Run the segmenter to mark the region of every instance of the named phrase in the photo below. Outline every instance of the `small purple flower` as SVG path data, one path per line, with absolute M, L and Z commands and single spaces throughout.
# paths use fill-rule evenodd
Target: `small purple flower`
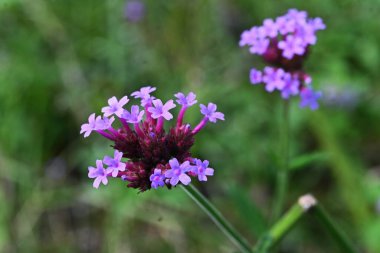
M 280 34 L 285 35 L 294 31 L 295 25 L 295 21 L 293 20 L 289 20 L 285 17 L 283 16 L 281 16 L 276 18 L 276 23 L 278 28 L 278 32 L 279 30 Z
M 215 169 L 207 167 L 209 166 L 209 162 L 208 160 L 204 160 L 203 162 L 199 159 L 195 159 L 196 166 L 193 166 L 193 170 L 192 170 L 197 176 L 198 174 L 198 180 L 201 181 L 207 181 L 207 176 L 213 176 L 214 174 L 214 170 Z
M 125 163 L 121 162 L 122 156 L 123 158 L 123 153 L 116 150 L 115 150 L 114 154 L 114 158 L 113 158 L 109 156 L 105 156 L 103 160 L 104 164 L 106 164 L 108 167 L 106 171 L 107 171 L 107 175 L 109 173 L 112 173 L 112 177 L 117 177 L 119 171 L 125 171 L 126 165 Z
M 295 35 L 296 37 L 301 39 L 303 43 L 304 47 L 305 47 L 308 45 L 313 45 L 316 43 L 317 39 L 314 28 L 310 25 L 309 24 L 306 24 L 298 26 L 295 32 Z
M 299 11 L 296 9 L 289 9 L 287 14 L 286 15 L 287 18 L 291 20 L 293 20 L 299 23 L 304 23 L 306 20 L 307 16 L 307 12 L 305 11 Z
M 250 72 L 250 80 L 252 84 L 258 84 L 262 82 L 262 72 L 253 68 L 252 68 Z
M 239 46 L 241 47 L 245 46 L 253 44 L 252 43 L 252 41 L 256 40 L 256 35 L 253 31 L 252 33 L 252 28 L 251 30 L 245 31 L 241 34 L 241 38 L 239 42 Z
M 153 101 L 153 107 L 149 107 L 148 110 L 151 114 L 152 118 L 156 119 L 162 117 L 166 119 L 167 120 L 169 120 L 173 118 L 173 115 L 168 111 L 170 110 L 176 107 L 177 106 L 173 103 L 173 99 L 168 101 L 163 105 L 162 101 L 160 99 L 156 99 L 154 100 Z
M 320 92 L 315 92 L 311 89 L 309 88 L 305 88 L 301 91 L 300 95 L 301 99 L 300 106 L 302 108 L 308 106 L 309 106 L 311 110 L 315 110 L 318 109 L 319 106 L 317 101 L 322 95 L 322 93 Z
M 102 111 L 106 117 L 110 116 L 113 114 L 114 114 L 120 118 L 123 112 L 124 111 L 123 106 L 128 103 L 129 100 L 127 96 L 125 96 L 118 101 L 116 97 L 114 96 L 108 100 L 108 102 L 109 106 L 104 107 L 103 106 Z
M 165 177 L 170 179 L 170 184 L 173 186 L 177 185 L 179 181 L 180 182 L 185 185 L 187 185 L 191 182 L 191 178 L 185 173 L 188 172 L 193 168 L 190 165 L 189 160 L 184 162 L 180 165 L 177 159 L 173 158 L 174 159 L 169 160 L 169 162 L 171 169 L 166 171 L 165 173 Z
M 131 112 L 124 110 L 123 115 L 122 113 L 122 118 L 126 120 L 128 123 L 132 123 L 134 124 L 138 123 L 142 120 L 144 113 L 143 109 L 141 112 L 139 106 L 135 105 L 134 104 L 131 108 Z
M 283 49 L 282 56 L 288 59 L 292 59 L 294 55 L 301 55 L 305 53 L 305 48 L 303 42 L 301 38 L 290 35 L 288 35 L 285 41 L 280 41 L 278 44 L 278 48 Z
M 90 166 L 88 169 L 89 170 L 88 175 L 89 178 L 95 178 L 93 185 L 94 188 L 98 188 L 101 182 L 102 183 L 105 185 L 107 185 L 108 184 L 107 173 L 103 166 L 102 160 L 97 160 L 96 163 L 96 168 Z
M 311 20 L 310 21 L 311 26 L 312 26 L 315 31 L 319 30 L 323 30 L 327 27 L 326 26 L 323 21 L 320 17 L 316 17 L 318 18 L 315 18 Z
M 99 118 L 98 127 L 97 125 L 97 130 L 106 130 L 112 127 L 112 123 L 114 122 L 115 118 L 113 117 L 108 118 L 104 116 L 103 119 Z
M 207 117 L 210 122 L 216 123 L 217 120 L 224 120 L 224 114 L 220 112 L 216 112 L 217 107 L 216 104 L 210 103 L 209 102 L 207 108 L 206 106 L 202 104 L 200 105 L 201 111 L 201 113 L 206 117 Z
M 191 92 L 186 96 L 182 93 L 180 92 L 174 95 L 176 96 L 174 97 L 179 98 L 175 101 L 180 105 L 188 107 L 193 105 L 197 103 L 196 96 L 193 92 Z
M 164 183 L 165 177 L 165 176 L 166 175 L 162 174 L 161 170 L 156 168 L 155 170 L 154 168 L 154 173 L 150 176 L 150 180 L 152 183 L 151 182 L 151 187 L 157 189 L 158 187 L 162 187 L 166 184 Z
M 263 23 L 263 27 L 267 36 L 273 38 L 277 36 L 278 31 L 278 27 L 276 23 L 271 19 L 265 19 Z
M 284 77 L 285 82 L 286 84 L 284 88 L 282 89 L 281 94 L 284 99 L 288 99 L 291 96 L 297 95 L 299 92 L 300 82 L 299 80 L 294 78 L 288 73 L 286 73 Z
M 134 92 L 130 95 L 137 99 L 138 98 L 142 99 L 141 100 L 141 105 L 143 106 L 151 104 L 152 102 L 155 98 L 149 94 L 156 90 L 156 88 L 155 87 L 147 86 L 146 87 L 142 87 L 139 91 L 136 91 Z
M 95 119 L 95 113 L 94 113 L 90 115 L 88 119 L 88 123 L 82 124 L 80 134 L 84 133 L 84 137 L 86 138 L 87 137 L 91 134 L 91 132 L 99 129 L 99 125 L 101 122 L 101 116 L 97 116 Z
M 259 39 L 257 39 L 254 41 L 249 49 L 249 50 L 252 54 L 256 54 L 261 55 L 265 53 L 270 43 L 269 39 L 261 38 Z
M 135 0 L 133 1 L 127 1 L 126 6 L 125 4 L 124 14 L 127 19 L 132 22 L 136 22 L 140 21 L 143 17 L 145 13 L 145 7 L 143 2 Z
M 280 69 L 276 69 L 271 67 L 265 67 L 264 70 L 264 74 L 262 80 L 266 85 L 265 87 L 268 92 L 272 92 L 276 89 L 281 90 L 283 89 L 285 85 L 285 81 L 283 79 L 285 73 L 283 69 L 279 68 Z

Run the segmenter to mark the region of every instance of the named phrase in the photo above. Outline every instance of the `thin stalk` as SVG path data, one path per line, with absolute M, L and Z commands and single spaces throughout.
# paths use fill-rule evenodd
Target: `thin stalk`
M 226 219 L 214 205 L 200 192 L 192 185 L 184 186 L 181 185 L 181 188 L 190 196 L 213 221 L 219 228 L 231 241 L 240 251 L 245 253 L 252 252 L 251 247 L 245 238 L 242 237 L 237 231 Z
M 337 225 L 321 205 L 317 205 L 313 209 L 311 213 L 314 214 L 321 223 L 324 224 L 334 239 L 340 246 L 342 248 L 342 252 L 349 253 L 355 253 L 357 252 L 351 241 L 350 241 L 346 235 L 343 231 L 339 229 Z
M 288 186 L 288 179 L 289 157 L 289 120 L 290 122 L 289 115 L 289 100 L 284 100 L 284 102 L 281 129 L 281 165 L 277 171 L 276 180 L 276 191 L 274 201 L 273 216 L 273 220 L 277 220 L 280 217 L 284 207 L 285 199 L 286 194 Z
M 279 221 L 259 240 L 254 249 L 253 248 L 254 253 L 265 253 L 279 242 L 294 226 L 305 214 L 315 215 L 320 221 L 330 232 L 334 239 L 340 247 L 344 253 L 357 253 L 351 242 L 347 238 L 347 237 L 343 232 L 336 224 L 312 195 L 305 195 L 300 197 L 297 203 L 292 206 L 289 211 L 285 213 Z

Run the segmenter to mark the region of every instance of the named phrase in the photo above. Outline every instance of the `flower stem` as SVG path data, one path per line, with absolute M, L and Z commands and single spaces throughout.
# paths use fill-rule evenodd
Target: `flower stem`
M 249 244 L 236 230 L 216 208 L 207 198 L 192 185 L 191 184 L 187 186 L 181 186 L 182 189 L 190 196 L 213 221 L 219 228 L 231 241 L 240 251 L 245 253 L 252 252 L 250 248 L 251 248 Z
M 258 242 L 255 247 L 253 251 L 256 253 L 263 253 L 268 252 L 269 249 L 278 243 L 295 224 L 306 214 L 315 215 L 323 225 L 328 229 L 335 240 L 338 243 L 342 250 L 342 252 L 349 253 L 357 253 L 351 242 L 347 239 L 346 235 L 340 229 L 322 207 L 312 195 L 305 195 L 300 197 L 297 203 L 292 206 L 289 211 L 285 213 L 282 217 Z
M 282 158 L 280 167 L 277 172 L 276 185 L 276 191 L 274 201 L 273 216 L 273 220 L 277 220 L 280 217 L 284 207 L 285 198 L 288 186 L 288 179 L 289 157 L 289 101 L 284 99 L 284 105 L 282 118 L 281 133 L 281 158 Z

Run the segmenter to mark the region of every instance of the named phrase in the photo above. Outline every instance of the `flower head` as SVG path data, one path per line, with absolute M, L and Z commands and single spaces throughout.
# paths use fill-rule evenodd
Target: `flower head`
M 191 92 L 186 96 L 182 93 L 176 93 L 177 102 L 183 106 L 178 114 L 176 124 L 165 131 L 163 120 L 171 120 L 174 116 L 169 111 L 176 106 L 172 99 L 164 104 L 160 99 L 155 99 L 141 111 L 139 105 L 132 105 L 130 111 L 122 109 L 125 101 L 115 101 L 110 99 L 108 108 L 103 110 L 107 113 L 112 113 L 113 117 L 90 115 L 88 123 L 82 125 L 81 131 L 86 137 L 94 130 L 113 142 L 114 156 L 106 156 L 101 160 L 97 160 L 97 168 L 89 167 L 89 178 L 95 178 L 94 187 L 98 188 L 100 183 L 108 184 L 108 177 L 118 178 L 129 183 L 127 187 L 136 188 L 142 191 L 165 186 L 169 189 L 178 184 L 188 185 L 193 177 L 198 176 L 199 180 L 204 181 L 204 176 L 210 176 L 210 169 L 205 175 L 202 171 L 195 173 L 193 169 L 196 159 L 191 155 L 190 150 L 195 140 L 194 136 L 210 121 L 215 123 L 217 119 L 224 120 L 224 115 L 220 112 L 216 112 L 216 105 L 211 103 L 206 106 L 201 106 L 204 117 L 198 125 L 193 129 L 190 124 L 182 122 L 187 108 L 196 103 L 196 95 Z M 149 94 L 156 89 L 149 86 L 132 93 L 133 97 L 140 99 L 152 98 Z M 113 124 L 116 117 L 122 123 L 118 125 Z M 104 162 L 107 168 L 102 167 Z M 118 113 L 121 108 L 123 113 Z
M 290 9 L 286 14 L 275 19 L 265 19 L 262 26 L 255 26 L 250 29 L 243 32 L 239 44 L 241 46 L 248 46 L 251 53 L 261 56 L 263 60 L 270 65 L 265 67 L 263 72 L 255 69 L 251 69 L 250 74 L 250 82 L 253 84 L 265 83 L 265 88 L 269 93 L 278 90 L 283 98 L 287 99 L 291 96 L 301 95 L 301 107 L 309 106 L 312 109 L 318 107 L 316 101 L 322 94 L 317 92 L 312 95 L 309 94 L 308 87 L 311 88 L 311 78 L 304 72 L 303 67 L 304 62 L 310 51 L 310 46 L 315 45 L 317 40 L 316 31 L 325 29 L 326 27 L 322 19 L 318 17 L 313 19 L 309 18 L 306 11 L 300 11 L 296 9 Z
M 94 188 L 98 188 L 101 182 L 102 183 L 105 185 L 107 185 L 108 181 L 107 177 L 107 173 L 103 166 L 102 160 L 97 160 L 96 163 L 96 168 L 90 166 L 88 169 L 89 170 L 88 175 L 89 178 L 95 178 L 93 185 Z

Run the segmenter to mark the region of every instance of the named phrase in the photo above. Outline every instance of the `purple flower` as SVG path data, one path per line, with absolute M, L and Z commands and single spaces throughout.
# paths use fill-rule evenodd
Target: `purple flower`
M 285 17 L 283 16 L 281 16 L 276 18 L 276 23 L 278 28 L 278 32 L 279 30 L 280 34 L 285 35 L 294 31 L 295 25 L 295 21 L 293 20 L 289 20 Z
M 283 69 L 275 69 L 271 67 L 265 67 L 264 70 L 264 75 L 262 79 L 263 82 L 266 83 L 266 87 L 265 87 L 268 92 L 272 92 L 276 89 L 281 90 L 283 89 L 285 85 L 285 80 L 284 82 L 283 77 L 285 73 Z
M 113 114 L 114 114 L 120 118 L 124 110 L 123 107 L 129 100 L 127 96 L 125 96 L 118 101 L 116 97 L 114 96 L 108 100 L 108 102 L 109 106 L 104 107 L 103 106 L 102 111 L 106 117 L 110 116 Z
M 90 115 L 88 119 L 88 123 L 82 124 L 80 134 L 84 133 L 84 135 L 85 139 L 87 137 L 91 134 L 92 131 L 97 130 L 99 129 L 99 125 L 101 122 L 101 116 L 97 116 L 95 119 L 95 113 L 94 113 Z
M 172 169 L 165 171 L 165 176 L 166 178 L 170 178 L 170 184 L 173 186 L 177 185 L 179 181 L 183 184 L 187 185 L 191 182 L 191 178 L 185 173 L 188 172 L 193 168 L 190 165 L 189 160 L 184 162 L 180 165 L 177 159 L 173 158 L 174 159 L 169 160 L 169 164 L 171 168 Z
M 96 168 L 90 166 L 88 169 L 89 170 L 88 175 L 89 178 L 95 178 L 93 185 L 94 188 L 98 188 L 101 182 L 102 183 L 105 185 L 107 185 L 108 181 L 107 177 L 107 173 L 103 166 L 102 160 L 97 160 L 96 163 Z
M 297 95 L 299 92 L 300 82 L 299 80 L 294 78 L 288 73 L 286 73 L 284 77 L 285 82 L 286 84 L 283 89 L 282 88 L 281 94 L 284 99 L 288 99 L 291 96 Z
M 323 22 L 323 20 L 319 17 L 313 19 L 311 19 L 310 22 L 311 25 L 315 31 L 319 30 L 323 30 L 327 27 L 326 26 Z
M 296 9 L 289 9 L 287 14 L 286 15 L 287 18 L 291 20 L 293 20 L 299 23 L 304 23 L 306 20 L 307 16 L 307 12 L 305 11 L 299 11 Z
M 271 19 L 265 19 L 263 23 L 263 27 L 265 31 L 265 34 L 269 37 L 273 38 L 277 36 L 278 31 L 278 27 L 276 23 Z
M 239 42 L 239 46 L 241 47 L 245 46 L 253 44 L 252 43 L 252 41 L 256 40 L 256 35 L 253 31 L 252 33 L 252 28 L 251 30 L 245 31 L 242 33 L 241 38 Z
M 301 39 L 304 45 L 305 48 L 308 44 L 313 45 L 316 43 L 317 39 L 314 28 L 310 25 L 309 24 L 305 24 L 301 26 L 298 26 L 295 32 L 295 36 L 296 36 Z
M 270 43 L 269 39 L 261 38 L 259 39 L 257 39 L 254 41 L 249 49 L 249 50 L 252 54 L 256 54 L 261 55 L 265 53 Z
M 104 116 L 103 119 L 101 119 L 99 118 L 98 126 L 97 129 L 100 130 L 106 130 L 112 127 L 112 123 L 114 122 L 115 118 L 113 117 L 108 118 Z
M 149 107 L 148 110 L 151 114 L 152 118 L 156 119 L 162 117 L 166 119 L 167 120 L 169 120 L 173 118 L 173 115 L 168 111 L 170 110 L 176 107 L 176 106 L 173 102 L 173 100 L 170 100 L 165 103 L 165 106 L 160 99 L 157 99 L 153 100 L 153 107 Z
M 282 56 L 288 59 L 292 59 L 295 54 L 297 55 L 301 55 L 304 54 L 305 50 L 302 39 L 301 38 L 290 35 L 288 35 L 285 41 L 280 41 L 278 44 L 278 48 L 283 49 Z
M 138 123 L 142 120 L 144 113 L 143 109 L 141 112 L 139 106 L 135 105 L 134 104 L 131 108 L 131 112 L 124 110 L 123 115 L 122 113 L 122 118 L 126 120 L 128 123 L 132 123 L 134 124 Z
M 262 82 L 262 72 L 257 70 L 253 68 L 252 68 L 250 72 L 250 80 L 252 84 L 258 84 Z
M 217 107 L 216 104 L 210 103 L 209 102 L 207 108 L 206 106 L 202 104 L 200 105 L 201 111 L 201 113 L 206 117 L 207 117 L 210 122 L 216 123 L 217 120 L 224 120 L 224 114 L 220 112 L 216 112 Z
M 136 0 L 134 1 L 128 1 L 125 6 L 124 13 L 125 17 L 130 21 L 132 22 L 136 22 L 140 21 L 143 17 L 145 13 L 145 8 L 144 4 L 140 1 L 136 1 Z
M 146 87 L 142 87 L 139 91 L 134 92 L 130 95 L 137 99 L 138 98 L 142 99 L 141 100 L 141 105 L 143 106 L 151 104 L 154 99 L 154 97 L 149 94 L 156 90 L 156 88 L 155 87 L 147 86 Z
M 160 169 L 154 169 L 154 173 L 150 176 L 150 180 L 152 183 L 151 182 L 151 187 L 157 189 L 158 187 L 162 187 L 166 184 L 164 182 L 165 178 L 165 175 L 163 174 L 162 173 Z
M 122 156 L 123 158 L 123 153 L 116 150 L 115 150 L 114 154 L 114 158 L 107 156 L 104 157 L 103 162 L 108 166 L 107 170 L 107 174 L 110 173 L 112 173 L 112 177 L 117 177 L 119 171 L 125 171 L 126 165 L 125 163 L 121 162 Z
M 301 91 L 300 95 L 301 99 L 300 106 L 302 108 L 308 106 L 310 107 L 310 109 L 314 110 L 318 109 L 319 106 L 317 101 L 322 95 L 322 93 L 320 92 L 315 92 L 311 89 L 309 88 L 305 88 Z
M 174 97 L 179 98 L 175 101 L 180 105 L 188 107 L 193 105 L 197 103 L 196 96 L 193 92 L 191 92 L 186 96 L 182 93 L 180 92 L 174 95 L 176 96 Z
M 204 160 L 203 162 L 199 159 L 195 159 L 196 166 L 193 166 L 193 168 L 192 172 L 198 175 L 198 180 L 201 181 L 207 181 L 207 176 L 213 176 L 214 174 L 214 169 L 207 167 L 209 166 L 209 162 L 208 160 Z

